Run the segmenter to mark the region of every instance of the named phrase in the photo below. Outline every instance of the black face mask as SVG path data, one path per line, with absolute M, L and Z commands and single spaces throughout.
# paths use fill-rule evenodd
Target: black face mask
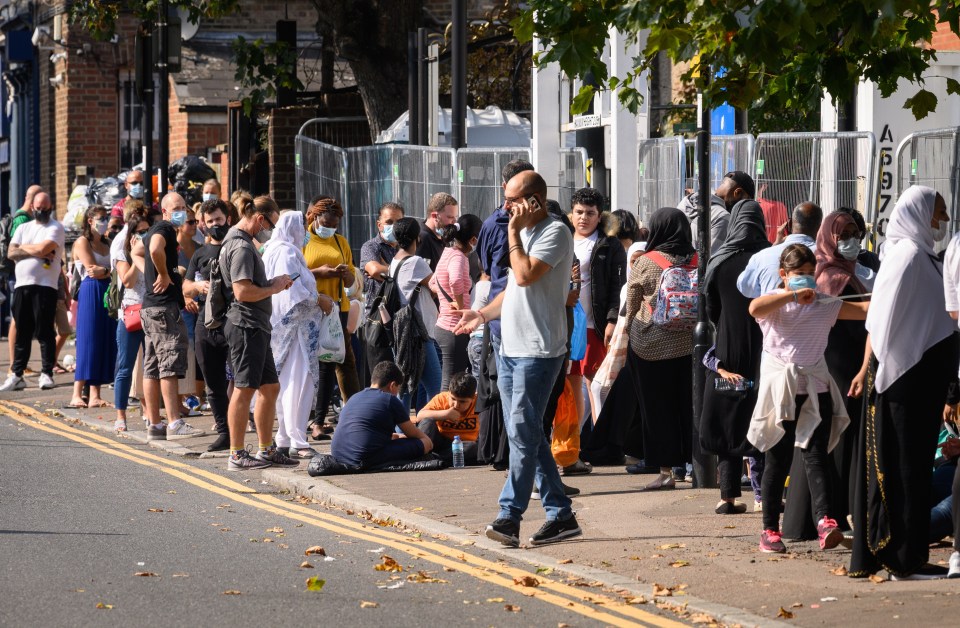
M 51 220 L 52 214 L 52 210 L 39 210 L 35 212 L 35 220 L 40 224 L 47 224 Z
M 223 240 L 226 236 L 231 226 L 225 224 L 223 225 L 218 225 L 207 228 L 207 232 L 210 237 L 214 240 L 219 242 Z

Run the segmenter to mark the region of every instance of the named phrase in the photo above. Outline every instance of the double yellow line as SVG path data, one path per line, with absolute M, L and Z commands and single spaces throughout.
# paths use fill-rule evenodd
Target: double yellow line
M 686 625 L 641 609 L 617 599 L 544 578 L 536 588 L 518 586 L 513 579 L 531 575 L 527 571 L 484 559 L 461 550 L 430 541 L 411 537 L 386 529 L 328 514 L 285 501 L 219 475 L 181 462 L 140 450 L 109 437 L 77 429 L 66 423 L 25 405 L 9 401 L 0 401 L 0 412 L 31 428 L 54 434 L 97 450 L 168 474 L 199 488 L 251 507 L 335 533 L 381 545 L 440 566 L 545 602 L 612 626 L 655 626 L 663 628 L 672 628 Z

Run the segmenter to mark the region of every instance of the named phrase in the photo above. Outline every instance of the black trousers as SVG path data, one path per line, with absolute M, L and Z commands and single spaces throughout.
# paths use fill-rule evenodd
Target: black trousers
M 214 415 L 218 434 L 228 434 L 227 413 L 229 401 L 226 368 L 229 361 L 229 347 L 222 328 L 211 330 L 207 329 L 203 323 L 203 317 L 199 318 L 195 330 L 195 354 L 206 388 L 207 399 Z
M 817 520 L 829 515 L 831 491 L 829 467 L 830 461 L 827 451 L 831 429 L 833 409 L 830 393 L 820 393 L 818 397 L 821 421 L 815 430 L 806 449 L 801 449 L 814 512 Z M 786 421 L 782 424 L 786 432 L 781 440 L 766 452 L 762 484 L 763 526 L 765 530 L 780 531 L 779 521 L 784 484 L 788 476 L 793 459 L 796 441 L 796 421 Z M 808 395 L 796 395 L 796 415 L 799 416 L 800 410 Z
M 436 421 L 432 420 L 418 422 L 418 426 L 424 434 L 430 438 L 433 444 L 433 448 L 432 453 L 437 453 L 447 464 L 452 464 L 452 444 L 453 440 L 440 432 Z M 466 466 L 473 466 L 478 464 L 477 457 L 478 446 L 476 441 L 463 441 L 464 459 Z
M 741 484 L 743 465 L 743 456 L 719 455 L 718 460 L 719 486 L 721 493 L 721 499 L 732 499 L 742 496 Z
M 470 335 L 466 334 L 456 335 L 452 332 L 438 327 L 434 331 L 436 341 L 441 351 L 442 380 L 440 391 L 446 391 L 450 380 L 454 374 L 466 371 L 469 367 L 469 359 L 467 351 Z
M 40 345 L 42 373 L 52 376 L 56 357 L 56 339 L 55 322 L 57 295 L 57 289 L 36 285 L 29 285 L 16 287 L 13 308 L 13 316 L 16 323 L 17 332 L 12 369 L 16 375 L 22 376 L 30 359 L 32 343 L 35 336 Z

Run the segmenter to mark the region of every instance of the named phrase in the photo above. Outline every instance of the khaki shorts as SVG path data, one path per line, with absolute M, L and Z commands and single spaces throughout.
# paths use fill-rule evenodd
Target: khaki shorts
M 69 336 L 73 331 L 70 324 L 66 302 L 63 300 L 58 300 L 56 309 L 55 322 L 58 336 Z
M 143 377 L 149 379 L 184 378 L 187 370 L 188 356 L 188 335 L 179 307 L 175 304 L 168 304 L 164 306 L 144 307 L 141 311 L 141 316 L 145 338 Z

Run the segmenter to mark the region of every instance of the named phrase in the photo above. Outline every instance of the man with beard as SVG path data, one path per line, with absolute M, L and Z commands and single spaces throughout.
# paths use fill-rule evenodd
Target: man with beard
M 53 373 L 56 356 L 56 345 L 55 320 L 58 284 L 65 241 L 65 233 L 62 224 L 53 219 L 53 208 L 49 195 L 39 191 L 33 198 L 32 209 L 34 220 L 21 225 L 14 234 L 9 248 L 8 257 L 15 262 L 16 284 L 13 315 L 18 330 L 11 373 L 1 387 L 0 391 L 20 390 L 26 387 L 23 373 L 29 361 L 34 335 L 40 343 L 42 364 L 39 386 L 41 390 L 54 388 Z

